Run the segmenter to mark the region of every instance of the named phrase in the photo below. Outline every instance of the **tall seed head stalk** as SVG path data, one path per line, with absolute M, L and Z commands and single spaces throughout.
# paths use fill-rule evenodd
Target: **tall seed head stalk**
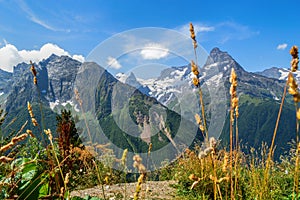
M 133 167 L 137 168 L 140 174 L 136 187 L 136 189 L 134 195 L 134 200 L 135 200 L 139 199 L 139 195 L 141 190 L 141 186 L 144 181 L 146 177 L 146 170 L 145 166 L 142 163 L 142 159 L 139 155 L 135 155 L 133 158 L 134 161 L 133 166 Z
M 36 119 L 35 120 L 35 116 L 33 112 L 31 104 L 28 102 L 27 101 L 27 106 L 29 114 L 30 114 L 31 120 L 33 125 L 37 127 L 38 125 L 38 123 Z
M 290 53 L 292 57 L 291 66 L 291 70 L 292 72 L 296 72 L 298 68 L 299 59 L 298 54 L 298 48 L 297 46 L 293 46 L 290 50 Z
M 30 62 L 31 66 L 30 69 L 34 77 L 33 81 L 36 86 L 37 84 L 37 78 L 36 75 L 37 77 L 37 72 L 35 68 L 33 63 L 32 62 L 31 60 Z
M 18 136 L 13 137 L 9 143 L 5 145 L 0 148 L 0 153 L 6 151 L 16 144 L 17 143 L 23 140 L 28 137 L 28 134 L 26 133 L 24 133 Z
M 125 149 L 123 152 L 121 160 L 122 165 L 125 166 L 126 165 L 126 161 L 128 152 L 128 149 Z
M 196 37 L 193 24 L 191 22 L 190 25 L 190 35 L 193 41 L 194 50 L 195 49 L 197 48 L 197 44 Z
M 230 162 L 229 168 L 230 166 L 230 182 L 231 190 L 230 195 L 231 193 L 231 199 L 235 199 L 235 193 L 236 187 L 234 187 L 233 174 L 233 131 L 234 117 L 238 118 L 239 114 L 238 109 L 238 103 L 237 90 L 236 92 L 237 86 L 237 76 L 235 71 L 233 67 L 231 70 L 231 73 L 229 81 L 231 83 L 230 90 L 231 99 L 230 102 L 230 154 L 229 158 Z M 236 127 L 236 149 L 238 145 L 238 130 Z M 236 159 L 235 166 L 235 171 L 237 167 L 237 161 Z M 235 179 L 235 186 L 237 183 L 237 179 Z
M 191 70 L 194 75 L 193 79 L 192 80 L 193 85 L 198 88 L 199 92 L 200 102 L 202 118 L 202 121 L 199 115 L 201 125 L 197 122 L 199 124 L 199 128 L 200 128 L 202 132 L 205 131 L 205 140 L 208 144 L 208 132 L 206 124 L 205 110 L 204 105 L 202 90 L 201 90 L 199 78 L 200 75 L 197 62 L 197 54 L 196 49 L 198 45 L 197 46 L 197 42 L 193 24 L 191 22 L 190 25 L 190 35 L 193 42 L 194 53 L 195 57 L 195 63 L 192 59 L 191 64 Z
M 199 126 L 199 127 L 202 132 L 206 131 L 204 129 L 203 123 L 199 114 L 195 114 L 195 118 L 196 122 Z
M 289 95 L 290 93 L 293 97 L 293 101 L 294 100 L 296 106 L 300 100 L 300 94 L 298 90 L 298 86 L 292 73 L 290 72 L 288 76 L 288 84 L 289 88 L 288 89 Z M 296 116 L 299 121 L 300 119 L 300 107 L 299 109 L 297 105 L 296 107 Z
M 233 123 L 234 119 L 234 114 L 235 114 L 237 118 L 239 114 L 238 111 L 238 101 L 239 101 L 238 99 L 236 90 L 237 86 L 237 76 L 235 71 L 234 68 L 232 68 L 231 73 L 230 80 L 229 80 L 231 84 L 230 90 L 231 100 L 231 107 L 234 112 L 231 112 L 231 120 Z

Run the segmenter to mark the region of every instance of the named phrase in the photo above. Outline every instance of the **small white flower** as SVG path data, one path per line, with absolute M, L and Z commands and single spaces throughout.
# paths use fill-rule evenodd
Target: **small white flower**
M 204 150 L 204 154 L 208 155 L 209 154 L 213 151 L 213 148 L 211 147 L 209 147 Z
M 209 139 L 210 147 L 215 147 L 217 143 L 217 140 L 213 137 L 212 137 Z
M 201 159 L 205 158 L 206 154 L 202 151 L 201 151 L 198 156 L 199 159 Z

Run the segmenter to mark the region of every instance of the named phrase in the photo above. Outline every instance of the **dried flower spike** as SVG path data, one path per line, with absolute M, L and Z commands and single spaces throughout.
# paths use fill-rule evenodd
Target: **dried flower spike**
M 123 152 L 123 154 L 121 160 L 123 166 L 127 165 L 126 164 L 126 160 L 128 152 L 128 149 L 125 149 Z
M 229 157 L 227 153 L 225 153 L 224 158 L 224 160 L 222 170 L 223 172 L 227 172 L 228 165 L 229 161 Z
M 194 86 L 199 87 L 199 79 L 195 77 L 194 77 L 192 81 L 194 85 Z
M 299 107 L 296 113 L 296 116 L 299 121 L 300 119 L 300 109 Z
M 293 46 L 290 50 L 290 54 L 291 54 L 293 58 L 298 58 L 298 47 L 297 46 Z
M 153 146 L 151 142 L 149 145 L 148 152 L 148 156 L 150 154 Z
M 239 116 L 238 107 L 238 98 L 236 94 L 237 82 L 237 75 L 233 67 L 231 70 L 231 75 L 229 80 L 231 84 L 230 90 L 231 100 L 231 106 L 234 111 L 235 111 L 235 116 L 237 117 Z M 234 114 L 232 111 L 231 113 L 231 121 L 235 120 L 234 119 Z
M 0 159 L 0 164 L 1 162 L 5 163 L 9 162 L 15 159 L 9 157 L 3 156 L 1 156 Z
M 193 41 L 194 50 L 195 49 L 197 48 L 197 45 L 196 36 L 194 31 L 194 27 L 192 23 L 190 23 L 190 31 L 191 37 Z
M 198 67 L 192 59 L 191 64 L 191 70 L 195 76 L 199 77 L 199 72 Z
M 30 136 L 34 138 L 35 137 L 32 132 L 31 130 L 26 130 L 26 133 L 30 135 Z
M 143 182 L 143 181 L 145 178 L 145 174 L 142 173 L 142 175 L 141 173 L 138 179 L 137 186 L 136 184 L 136 189 L 134 195 L 134 200 L 138 200 L 139 199 L 139 195 L 141 191 L 141 186 Z
M 49 140 L 53 141 L 52 140 L 53 138 L 52 133 L 50 129 L 46 130 L 44 130 L 44 133 L 48 136 Z
M 293 46 L 290 50 L 290 53 L 292 57 L 291 66 L 291 71 L 293 72 L 297 71 L 298 67 L 299 60 L 298 53 L 298 48 L 297 46 Z
M 27 102 L 27 107 L 31 118 L 34 118 L 34 116 L 31 104 L 29 103 L 31 102 Z
M 35 68 L 33 63 L 31 62 L 33 61 L 30 61 L 31 67 L 30 69 L 34 77 L 36 77 L 37 73 L 36 69 Z
M 81 100 L 79 92 L 77 88 L 76 87 L 74 91 L 75 95 L 75 98 L 78 102 L 80 105 L 81 107 L 82 105 L 82 100 Z
M 33 81 L 36 86 L 37 84 L 37 77 L 34 77 Z
M 9 143 L 5 145 L 0 148 L 0 152 L 4 152 L 9 149 L 16 144 L 16 143 L 21 141 L 25 139 L 28 135 L 29 134 L 23 133 L 25 134 L 21 134 L 20 136 L 13 137 Z
M 289 86 L 288 91 L 293 97 L 294 102 L 297 103 L 300 101 L 300 95 L 298 90 L 298 86 L 296 82 L 292 73 L 289 73 L 288 78 L 288 84 Z
M 142 159 L 139 155 L 135 155 L 133 158 L 133 159 L 134 160 L 133 167 L 137 168 L 140 173 L 146 173 L 146 169 L 144 165 L 142 163 Z
M 204 132 L 204 128 L 201 118 L 199 114 L 195 114 L 195 119 L 197 124 L 198 124 L 201 131 Z

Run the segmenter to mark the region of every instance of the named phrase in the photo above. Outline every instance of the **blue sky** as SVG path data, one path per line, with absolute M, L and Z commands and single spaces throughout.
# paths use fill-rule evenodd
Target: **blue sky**
M 0 68 L 11 71 L 12 64 L 20 61 L 37 60 L 48 55 L 51 51 L 69 55 L 81 61 L 100 43 L 121 32 L 137 28 L 150 27 L 156 27 L 181 31 L 188 30 L 188 23 L 193 22 L 198 31 L 197 38 L 201 46 L 208 52 L 214 47 L 218 47 L 222 50 L 230 53 L 247 71 L 258 71 L 275 66 L 280 67 L 289 67 L 290 58 L 289 51 L 291 46 L 300 44 L 300 25 L 298 9 L 300 5 L 300 1 L 268 1 L 264 0 L 240 1 L 205 1 L 201 0 L 197 1 L 161 0 L 144 1 L 132 0 L 78 1 L 74 0 L 48 1 L 22 0 L 10 1 L 0 0 Z

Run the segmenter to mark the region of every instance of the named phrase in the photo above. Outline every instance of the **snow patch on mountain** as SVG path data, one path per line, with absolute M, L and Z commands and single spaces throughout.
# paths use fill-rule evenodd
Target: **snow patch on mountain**
M 279 78 L 279 80 L 284 80 L 288 77 L 289 71 L 281 69 L 278 70 L 281 75 Z
M 175 79 L 182 79 L 186 72 L 187 72 L 188 68 L 187 67 L 182 70 L 183 71 L 178 70 L 171 72 L 171 74 L 169 75 L 174 76 Z
M 206 84 L 209 86 L 213 85 L 211 86 L 218 85 L 216 86 L 220 85 L 220 84 L 222 80 L 223 74 L 221 73 L 218 74 L 213 76 L 209 79 L 206 81 Z
M 76 104 L 71 100 L 65 101 L 67 102 L 62 102 L 62 103 L 58 100 L 54 101 L 56 102 L 49 102 L 50 106 L 51 109 L 54 110 L 56 106 L 60 106 L 67 107 L 65 106 L 70 105 L 76 112 L 80 112 L 80 111 L 77 104 Z
M 119 73 L 115 75 L 118 80 L 123 83 L 125 83 L 127 78 L 128 78 L 128 75 L 127 75 L 123 73 Z
M 59 100 L 54 101 L 56 102 L 49 102 L 51 110 L 52 110 L 57 106 L 59 105 Z

